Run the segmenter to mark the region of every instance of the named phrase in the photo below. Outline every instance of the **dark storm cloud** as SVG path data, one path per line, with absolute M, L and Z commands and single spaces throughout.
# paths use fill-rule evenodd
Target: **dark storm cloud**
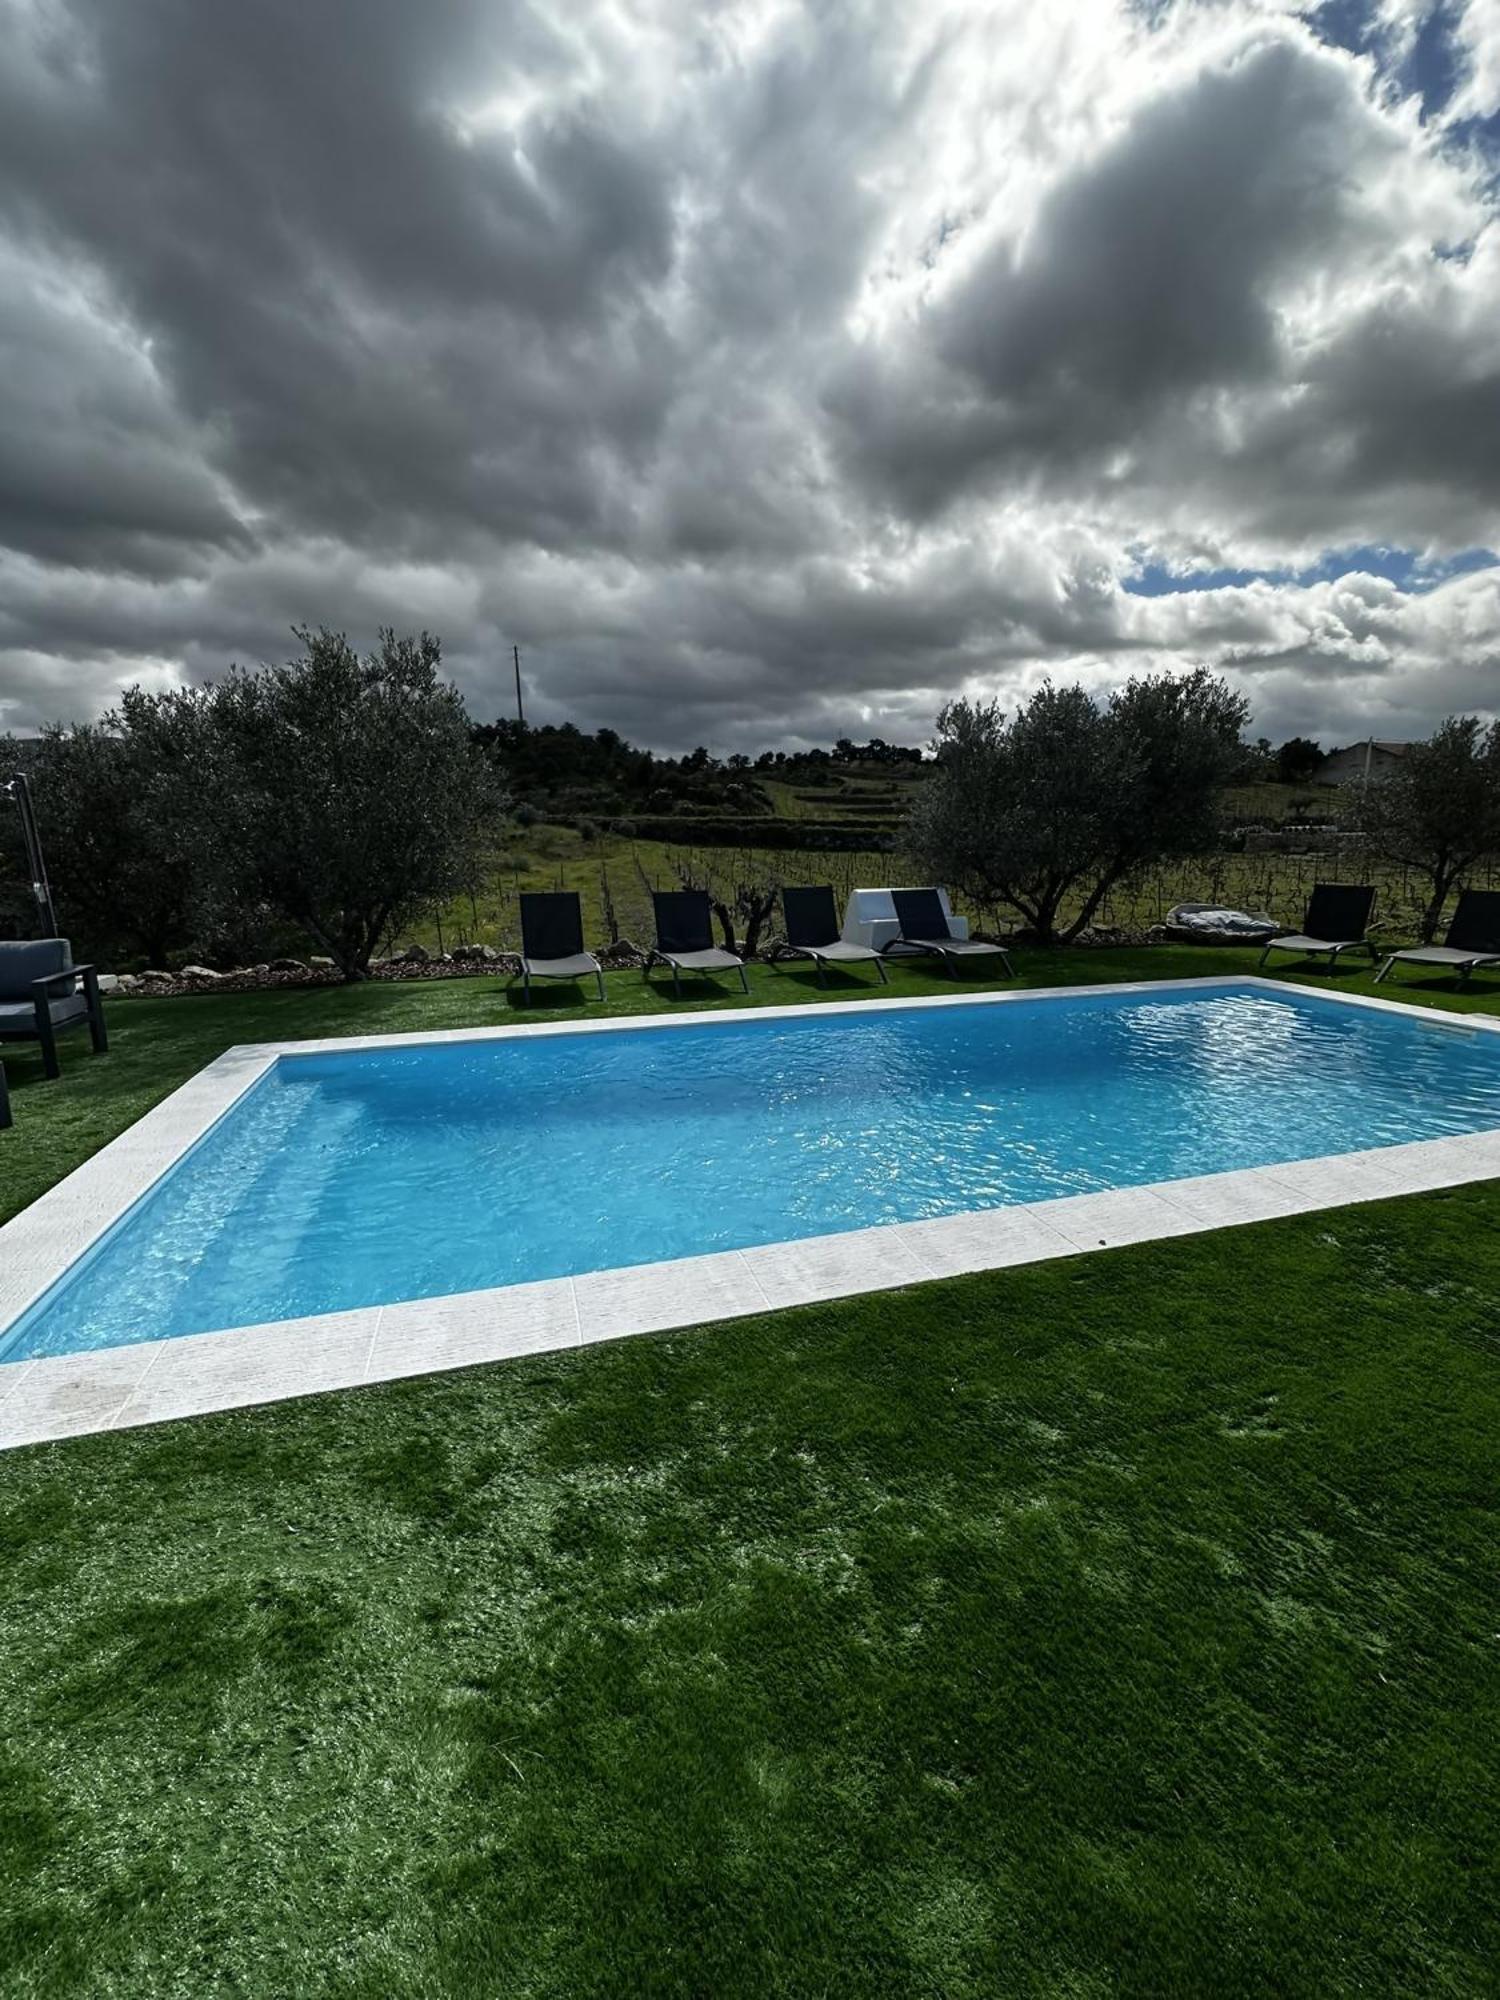
M 23 240 L 66 241 L 155 340 L 182 411 L 221 432 L 223 468 L 285 527 L 366 534 L 390 520 L 403 539 L 439 534 L 458 516 L 504 532 L 605 531 L 611 496 L 589 467 L 596 443 L 641 444 L 665 410 L 672 369 L 648 302 L 671 260 L 668 167 L 594 113 L 560 109 L 527 125 L 523 157 L 511 131 L 464 133 L 456 114 L 480 76 L 561 63 L 555 35 L 524 10 L 463 4 L 266 4 L 212 13 L 178 0 L 70 7 L 30 61 L 6 66 L 0 100 L 0 197 Z
M 1380 542 L 1441 552 L 1500 542 L 1493 432 L 1500 409 L 1500 265 L 1484 178 L 1396 101 L 1394 75 L 1410 36 L 1397 0 L 1381 8 L 1387 71 L 1320 44 L 1263 0 L 1142 11 L 1100 0 L 1049 10 L 994 0 L 943 12 L 867 0 L 807 9 L 647 0 L 635 9 L 486 0 L 262 0 L 240 9 L 173 0 L 0 0 L 0 728 L 97 711 L 132 677 L 206 679 L 238 660 L 285 657 L 294 623 L 429 625 L 476 713 L 504 706 L 512 640 L 522 642 L 532 713 L 724 748 L 863 730 L 920 738 L 944 696 L 965 685 L 1016 691 L 1049 670 L 1107 682 L 1139 667 L 1211 658 L 1252 683 L 1262 723 L 1310 711 L 1433 715 L 1494 676 L 1495 589 L 1469 577 L 1422 597 L 1363 579 L 1133 598 L 1120 583 L 1140 563 L 1297 569 L 1328 547 Z
M 205 462 L 205 440 L 183 421 L 142 356 L 109 334 L 62 285 L 48 292 L 32 283 L 35 274 L 0 257 L 0 383 L 12 385 L 0 431 L 0 545 L 77 565 L 114 564 L 173 573 L 199 544 L 244 545 L 245 533 Z
M 1271 39 L 1147 102 L 1116 140 L 1053 187 L 1020 242 L 1006 232 L 927 318 L 916 342 L 889 355 L 867 353 L 827 390 L 847 454 L 916 515 L 931 512 L 977 484 L 1012 478 L 1075 489 L 1121 449 L 1190 453 L 1216 478 L 1223 458 L 1190 423 L 1195 411 L 1211 420 L 1214 396 L 1273 383 L 1287 370 L 1278 293 L 1336 245 L 1342 257 L 1374 237 L 1361 208 L 1360 180 L 1398 143 L 1364 107 L 1350 66 L 1302 43 Z

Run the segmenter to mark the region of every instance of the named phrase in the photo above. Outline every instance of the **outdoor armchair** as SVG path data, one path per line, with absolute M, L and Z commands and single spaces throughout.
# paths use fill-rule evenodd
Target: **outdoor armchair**
M 69 940 L 55 938 L 20 942 L 0 942 L 0 1042 L 38 1041 L 47 1078 L 58 1078 L 60 1071 L 56 1042 L 59 1033 L 87 1024 L 95 1052 L 106 1051 L 108 1044 L 95 966 L 73 964 Z

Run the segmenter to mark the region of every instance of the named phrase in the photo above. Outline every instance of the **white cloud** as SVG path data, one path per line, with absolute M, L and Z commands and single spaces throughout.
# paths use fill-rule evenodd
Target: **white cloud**
M 1449 118 L 1488 118 L 1500 111 L 1500 0 L 1463 0 L 1454 23 L 1454 39 L 1466 62 L 1466 75 L 1448 110 Z

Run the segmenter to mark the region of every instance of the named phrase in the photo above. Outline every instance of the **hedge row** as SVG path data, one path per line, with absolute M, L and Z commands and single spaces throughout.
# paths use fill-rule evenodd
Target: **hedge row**
M 659 818 L 633 816 L 614 824 L 639 839 L 685 845 L 792 849 L 815 848 L 839 851 L 894 851 L 899 830 L 889 821 L 818 820 L 776 817 L 678 816 Z

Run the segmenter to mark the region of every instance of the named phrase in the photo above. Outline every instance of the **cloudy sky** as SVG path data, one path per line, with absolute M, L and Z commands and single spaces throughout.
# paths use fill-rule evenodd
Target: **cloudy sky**
M 0 732 L 98 712 L 131 680 L 159 686 L 289 654 L 293 623 L 433 628 L 476 716 L 508 709 L 511 642 L 521 643 L 531 718 L 609 724 L 659 747 L 747 748 L 865 733 L 923 739 L 944 696 L 966 689 L 1014 696 L 1050 673 L 1107 687 L 1144 668 L 1212 661 L 1246 687 L 1259 733 L 1407 737 L 1455 710 L 1500 707 L 1500 1 L 968 0 L 531 0 L 0 0 Z

